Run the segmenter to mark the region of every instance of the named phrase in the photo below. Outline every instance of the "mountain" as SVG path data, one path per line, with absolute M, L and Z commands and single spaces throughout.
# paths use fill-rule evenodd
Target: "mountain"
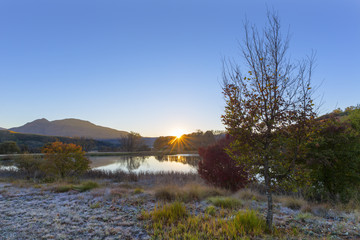
M 2 128 L 0 126 L 0 131 L 2 130 L 6 130 L 8 129 Z
M 20 133 L 38 134 L 43 135 L 51 136 L 74 137 L 83 137 L 97 139 L 113 139 L 120 138 L 125 136 L 129 133 L 125 131 L 120 131 L 113 129 L 96 125 L 88 121 L 81 120 L 77 119 L 69 119 L 50 121 L 44 118 L 42 118 L 26 124 L 20 127 L 11 128 L 9 130 Z

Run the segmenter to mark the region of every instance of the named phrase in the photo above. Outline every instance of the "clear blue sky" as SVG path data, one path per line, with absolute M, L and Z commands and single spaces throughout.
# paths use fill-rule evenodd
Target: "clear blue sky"
M 298 59 L 315 50 L 317 54 L 317 66 L 313 81 L 315 85 L 321 84 L 317 95 L 324 98 L 323 113 L 331 111 L 337 107 L 342 108 L 360 103 L 360 0 L 301 0 L 296 1 L 282 0 L 223 0 L 219 1 L 199 0 L 164 0 L 160 1 L 138 0 L 0 0 L 0 7 L 0 127 L 11 128 L 42 117 L 50 120 L 73 118 L 88 120 L 96 124 L 122 130 L 138 132 L 144 136 L 169 135 L 178 128 L 190 133 L 195 130 L 224 129 L 220 118 L 224 108 L 224 101 L 221 92 L 221 60 L 224 56 L 237 58 L 239 52 L 238 41 L 243 38 L 242 21 L 246 18 L 260 27 L 266 22 L 266 7 L 276 9 L 279 13 L 284 31 L 289 27 L 292 35 L 289 50 L 293 59 Z

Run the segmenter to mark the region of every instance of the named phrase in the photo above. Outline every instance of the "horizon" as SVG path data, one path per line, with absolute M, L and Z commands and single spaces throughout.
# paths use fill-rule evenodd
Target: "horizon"
M 289 53 L 293 60 L 303 58 L 313 50 L 317 52 L 317 67 L 312 79 L 314 85 L 319 87 L 316 94 L 317 102 L 324 101 L 320 114 L 324 114 L 336 109 L 359 104 L 360 74 L 357 70 L 359 62 L 356 52 L 360 52 L 360 29 L 356 27 L 356 22 L 360 22 L 360 3 L 355 0 L 336 2 L 310 0 L 291 2 L 283 0 L 242 1 L 228 0 L 220 2 L 212 1 L 193 1 L 171 2 L 158 0 L 150 3 L 142 0 L 130 1 L 88 1 L 82 0 L 75 2 L 67 0 L 50 2 L 41 0 L 31 2 L 20 0 L 0 2 L 0 24 L 2 31 L 0 38 L 0 66 L 2 114 L 0 127 L 7 129 L 20 126 L 38 119 L 44 118 L 50 121 L 73 118 L 88 121 L 96 125 L 112 128 L 120 131 L 137 132 L 145 137 L 168 136 L 200 130 L 225 130 L 221 120 L 225 105 L 221 88 L 222 58 L 239 59 L 239 42 L 243 39 L 242 22 L 247 19 L 261 29 L 265 22 L 267 8 L 278 11 L 283 32 L 289 31 L 291 35 Z

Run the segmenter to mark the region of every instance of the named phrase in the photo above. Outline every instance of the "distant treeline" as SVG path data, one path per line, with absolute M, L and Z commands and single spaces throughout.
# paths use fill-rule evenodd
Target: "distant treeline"
M 185 134 L 179 138 L 172 136 L 162 136 L 156 139 L 154 143 L 154 150 L 172 153 L 178 153 L 192 151 L 197 151 L 201 147 L 206 147 L 214 144 L 220 138 L 225 136 L 225 133 L 222 131 L 209 131 L 203 132 L 199 130 L 199 131 L 189 134 Z
M 178 139 L 176 137 L 170 136 L 155 138 L 143 138 L 139 133 L 131 132 L 122 138 L 118 139 L 97 140 L 80 137 L 76 138 L 68 137 L 49 136 L 34 134 L 15 133 L 15 132 L 4 130 L 0 132 L 0 154 L 25 153 L 23 152 L 36 153 L 41 152 L 41 148 L 47 144 L 58 141 L 65 143 L 72 143 L 81 146 L 84 151 L 88 152 L 92 151 L 101 152 L 136 152 L 149 151 L 153 150 L 157 151 L 173 153 L 179 153 L 193 151 L 197 151 L 199 147 L 205 147 L 215 143 L 219 137 L 224 136 L 224 133 L 220 131 L 208 131 L 204 132 L 200 131 L 185 135 Z
M 48 136 L 32 134 L 28 134 L 16 133 L 9 131 L 0 131 L 0 154 L 17 153 L 27 152 L 32 153 L 37 153 L 41 152 L 41 149 L 45 144 L 58 141 L 65 143 L 72 143 L 78 145 L 82 147 L 84 151 L 115 151 L 119 147 L 114 144 L 109 142 L 83 138 L 76 138 L 62 137 Z

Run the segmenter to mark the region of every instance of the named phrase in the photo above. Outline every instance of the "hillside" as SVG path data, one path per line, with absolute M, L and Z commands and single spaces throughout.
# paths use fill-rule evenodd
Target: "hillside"
M 8 141 L 15 141 L 20 148 L 22 152 L 26 151 L 31 152 L 40 152 L 41 148 L 46 144 L 51 142 L 60 141 L 66 143 L 73 143 L 81 146 L 86 151 L 116 151 L 117 146 L 111 143 L 103 141 L 97 140 L 88 139 L 80 138 L 60 137 L 39 135 L 35 134 L 30 134 L 16 133 L 9 131 L 0 131 L 0 143 Z
M 61 120 L 49 121 L 46 118 L 40 119 L 27 123 L 22 126 L 9 129 L 9 130 L 20 133 L 37 134 L 51 136 L 74 137 L 81 137 L 97 139 L 114 139 L 121 138 L 129 133 L 125 131 L 120 131 L 113 129 L 96 125 L 88 121 L 81 120 L 77 119 L 67 119 Z

